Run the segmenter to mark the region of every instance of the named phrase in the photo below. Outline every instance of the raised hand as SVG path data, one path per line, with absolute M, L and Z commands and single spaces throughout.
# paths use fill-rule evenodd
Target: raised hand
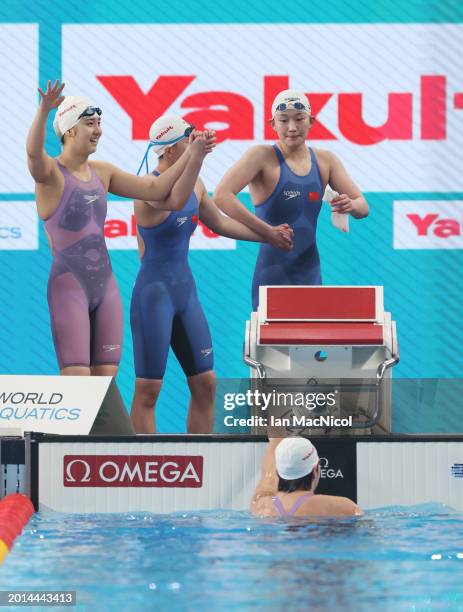
M 216 133 L 214 130 L 210 130 L 200 131 L 195 129 L 189 136 L 189 143 L 190 145 L 197 139 L 201 137 L 205 139 L 206 145 L 206 149 L 205 154 L 209 153 L 215 148 L 216 144 Z
M 206 139 L 203 133 L 199 132 L 201 133 L 196 134 L 194 138 L 190 143 L 189 148 L 191 155 L 201 157 L 199 158 L 203 159 L 207 153 L 206 146 Z
M 60 80 L 56 80 L 52 87 L 51 85 L 51 81 L 48 81 L 45 93 L 41 88 L 38 88 L 38 91 L 41 97 L 41 107 L 43 111 L 48 112 L 54 108 L 58 107 L 65 98 L 61 94 L 64 88 L 65 84 L 63 82 L 60 86 L 59 81 Z
M 206 153 L 210 153 L 215 148 L 216 144 L 216 131 L 214 130 L 206 130 L 204 133 L 206 141 Z
M 199 130 L 195 129 L 190 133 L 189 138 L 189 144 L 192 144 L 197 137 L 203 133 Z

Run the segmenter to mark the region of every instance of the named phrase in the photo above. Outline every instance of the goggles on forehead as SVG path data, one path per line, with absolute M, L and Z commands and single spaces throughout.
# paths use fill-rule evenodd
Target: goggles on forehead
M 276 107 L 275 111 L 278 112 L 283 112 L 287 110 L 303 110 L 310 113 L 310 109 L 306 105 L 301 102 L 296 101 L 294 102 L 289 101 L 288 103 L 281 103 Z
M 99 116 L 103 115 L 102 114 L 102 111 L 100 107 L 89 106 L 79 115 L 78 120 L 85 117 L 92 117 L 95 113 Z
M 191 125 L 187 127 L 182 135 L 167 141 L 154 141 L 150 140 L 149 144 L 143 158 L 139 168 L 137 172 L 137 177 L 139 174 L 144 164 L 146 168 L 147 175 L 149 171 L 148 162 L 148 155 L 151 148 L 155 146 L 171 146 L 179 142 L 185 138 L 188 138 L 194 130 L 195 126 Z

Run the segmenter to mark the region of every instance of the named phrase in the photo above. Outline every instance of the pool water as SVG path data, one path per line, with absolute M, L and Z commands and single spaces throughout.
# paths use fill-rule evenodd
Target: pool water
M 463 515 L 441 504 L 427 504 L 413 507 L 392 507 L 367 512 L 364 517 L 339 520 L 319 519 L 309 523 L 303 519 L 257 519 L 244 512 L 194 512 L 166 515 L 138 514 L 74 515 L 42 512 L 34 516 L 0 570 L 0 589 L 76 590 L 79 610 L 290 610 L 463 610 Z

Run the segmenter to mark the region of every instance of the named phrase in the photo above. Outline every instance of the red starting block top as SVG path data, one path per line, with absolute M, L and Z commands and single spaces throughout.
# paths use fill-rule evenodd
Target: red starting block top
M 260 325 L 259 332 L 259 344 L 266 345 L 383 345 L 383 326 L 370 323 L 338 323 L 274 322 Z
M 376 309 L 376 287 L 315 287 L 268 287 L 266 294 L 266 311 L 264 315 L 265 320 L 346 320 L 375 321 L 377 316 Z

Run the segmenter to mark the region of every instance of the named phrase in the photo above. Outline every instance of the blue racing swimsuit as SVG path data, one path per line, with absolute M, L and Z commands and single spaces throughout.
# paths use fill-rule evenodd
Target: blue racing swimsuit
M 154 379 L 162 379 L 165 372 L 169 348 L 171 346 L 187 377 L 212 370 L 213 366 L 212 342 L 207 322 L 198 298 L 195 284 L 188 261 L 189 240 L 197 225 L 199 208 L 197 197 L 193 192 L 183 208 L 179 211 L 174 211 L 159 225 L 152 227 L 137 226 L 140 235 L 144 242 L 145 250 L 133 292 L 131 304 L 131 325 L 133 340 L 135 371 L 137 378 Z
M 257 310 L 259 289 L 260 285 L 321 285 L 320 261 L 316 241 L 317 220 L 321 208 L 323 193 L 323 185 L 318 166 L 313 150 L 309 148 L 311 160 L 311 168 L 309 174 L 302 176 L 295 174 L 286 163 L 280 150 L 275 144 L 274 149 L 279 161 L 280 169 L 280 178 L 272 194 L 260 205 L 256 206 L 256 216 L 269 224 L 274 226 L 286 223 L 290 225 L 294 233 L 293 237 L 294 247 L 291 251 L 284 251 L 276 248 L 267 243 L 261 244 L 255 268 L 252 287 L 253 310 Z

